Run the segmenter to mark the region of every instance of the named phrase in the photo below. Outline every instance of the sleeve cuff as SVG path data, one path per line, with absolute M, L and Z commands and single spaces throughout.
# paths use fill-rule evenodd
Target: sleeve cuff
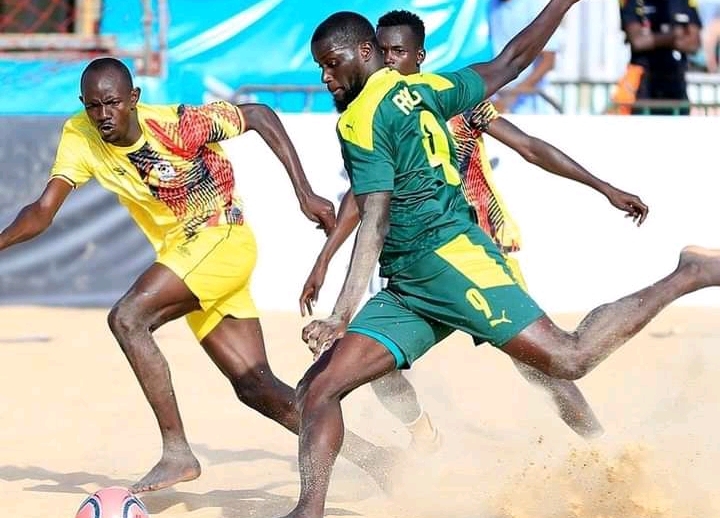
M 53 179 L 57 179 L 61 180 L 70 185 L 73 189 L 77 189 L 77 183 L 75 182 L 70 178 L 69 177 L 62 174 L 54 174 L 49 178 L 48 182 Z

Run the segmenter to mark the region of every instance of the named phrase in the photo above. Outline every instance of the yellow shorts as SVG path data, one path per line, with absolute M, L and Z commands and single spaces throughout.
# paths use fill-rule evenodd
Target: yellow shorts
M 185 318 L 197 339 L 201 340 L 213 330 L 226 315 L 238 318 L 258 318 L 258 313 L 250 293 L 250 279 L 258 257 L 254 234 L 247 224 L 242 225 L 226 225 L 201 229 L 189 240 L 179 240 L 166 246 L 158 255 L 157 262 L 166 266 L 182 279 L 198 300 L 202 309 L 188 314 Z

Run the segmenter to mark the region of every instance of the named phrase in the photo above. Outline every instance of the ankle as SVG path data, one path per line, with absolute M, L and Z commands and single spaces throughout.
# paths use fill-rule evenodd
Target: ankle
M 422 412 L 419 418 L 412 423 L 406 425 L 411 436 L 410 449 L 417 453 L 425 455 L 433 454 L 441 448 L 442 444 L 442 437 L 439 431 L 433 424 L 429 416 L 426 412 Z
M 419 416 L 413 421 L 409 423 L 405 423 L 405 426 L 411 435 L 420 437 L 425 436 L 432 437 L 436 434 L 436 430 L 430 419 L 429 415 L 426 411 L 422 410 Z
M 163 439 L 162 456 L 173 457 L 192 455 L 192 451 L 187 441 L 182 438 Z

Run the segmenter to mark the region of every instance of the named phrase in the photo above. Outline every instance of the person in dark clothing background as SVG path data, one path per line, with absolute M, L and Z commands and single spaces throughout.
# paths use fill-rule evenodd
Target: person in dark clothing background
M 701 45 L 700 34 L 701 22 L 697 9 L 697 0 L 620 0 L 621 25 L 631 49 L 630 67 L 634 67 L 640 79 L 635 94 L 635 100 L 688 100 L 685 75 L 687 68 L 687 55 L 697 52 Z M 632 114 L 645 113 L 663 115 L 678 113 L 689 114 L 689 108 L 657 107 L 647 108 L 633 107 Z

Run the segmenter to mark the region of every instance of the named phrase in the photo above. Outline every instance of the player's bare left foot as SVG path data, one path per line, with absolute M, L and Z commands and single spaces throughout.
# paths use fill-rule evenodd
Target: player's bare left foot
M 696 276 L 698 285 L 698 289 L 707 287 L 720 285 L 720 249 L 710 249 L 698 246 L 687 246 L 681 252 L 678 266 L 678 270 L 685 268 L 689 268 Z
M 182 453 L 164 454 L 158 463 L 141 479 L 130 487 L 131 493 L 138 493 L 155 491 L 169 487 L 177 483 L 194 480 L 200 476 L 201 472 L 200 463 L 190 450 Z

